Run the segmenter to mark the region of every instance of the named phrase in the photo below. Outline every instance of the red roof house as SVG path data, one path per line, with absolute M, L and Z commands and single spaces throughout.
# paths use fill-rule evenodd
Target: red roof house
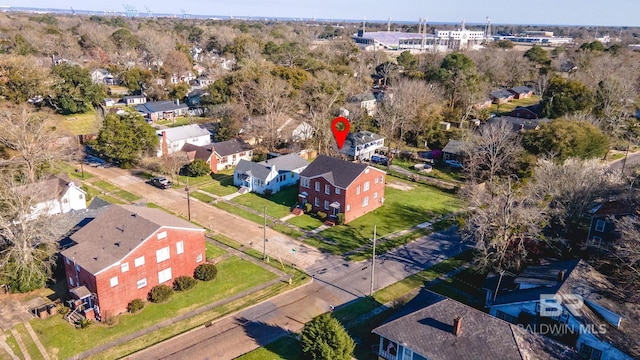
M 79 298 L 84 306 L 87 317 L 100 319 L 100 315 L 115 315 L 127 311 L 127 303 L 136 298 L 146 299 L 151 288 L 159 284 L 172 285 L 172 281 L 177 277 L 186 275 L 191 276 L 198 265 L 204 263 L 205 255 L 204 230 L 186 221 L 158 209 L 129 205 L 111 205 L 107 210 L 69 237 L 75 244 L 61 252 L 64 263 L 69 290 Z
M 365 164 L 349 162 L 320 154 L 300 175 L 299 196 L 299 204 L 303 206 L 307 203 L 312 204 L 312 211 L 322 211 L 335 218 L 340 213 L 344 214 L 344 222 L 347 223 L 381 206 L 384 201 L 385 178 L 386 172 Z

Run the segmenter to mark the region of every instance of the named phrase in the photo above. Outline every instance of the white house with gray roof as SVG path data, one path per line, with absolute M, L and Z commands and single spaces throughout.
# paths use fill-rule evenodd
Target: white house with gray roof
M 300 173 L 310 164 L 307 161 L 296 154 L 289 154 L 257 163 L 245 160 L 240 160 L 234 171 L 234 185 L 240 188 L 246 188 L 252 192 L 263 194 L 268 190 L 273 194 L 288 186 L 297 185 Z
M 369 131 L 361 131 L 356 133 L 349 133 L 342 147 L 341 152 L 349 157 L 350 160 L 354 160 L 367 161 L 383 147 L 385 138 Z
M 209 131 L 196 124 L 192 124 L 183 126 L 158 130 L 156 132 L 159 137 L 160 142 L 160 146 L 156 155 L 159 157 L 181 151 L 185 144 L 191 144 L 199 146 L 205 146 L 211 144 L 211 135 Z

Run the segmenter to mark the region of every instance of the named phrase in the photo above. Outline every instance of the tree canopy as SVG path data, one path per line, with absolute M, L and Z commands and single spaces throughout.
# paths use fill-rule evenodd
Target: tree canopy
M 87 112 L 100 103 L 105 96 L 103 88 L 99 85 L 92 82 L 89 71 L 77 65 L 63 63 L 53 67 L 52 73 L 56 78 L 55 82 L 52 87 L 52 94 L 48 100 L 51 106 L 58 112 L 65 115 Z
M 583 83 L 577 80 L 568 80 L 562 77 L 556 76 L 551 79 L 547 88 L 543 95 L 541 104 L 543 109 L 543 115 L 554 119 L 574 112 L 591 110 L 590 109 L 594 104 L 594 96 L 592 90 Z
M 530 152 L 536 155 L 548 155 L 560 161 L 573 157 L 582 159 L 601 158 L 607 153 L 609 144 L 608 137 L 597 127 L 588 123 L 562 119 L 558 119 L 546 124 L 541 125 L 539 130 L 532 130 L 524 132 L 523 139 L 523 146 Z
M 122 168 L 128 168 L 136 164 L 143 153 L 151 153 L 156 150 L 159 144 L 159 140 L 155 131 L 145 120 L 141 115 L 132 111 L 130 111 L 121 116 L 113 113 L 108 114 L 105 118 L 103 126 L 99 133 L 94 146 L 95 150 Z
M 355 344 L 352 338 L 348 334 L 340 322 L 328 314 L 324 314 L 305 324 L 302 332 L 300 341 L 303 351 L 309 359 L 318 360 L 348 360 L 352 359 Z

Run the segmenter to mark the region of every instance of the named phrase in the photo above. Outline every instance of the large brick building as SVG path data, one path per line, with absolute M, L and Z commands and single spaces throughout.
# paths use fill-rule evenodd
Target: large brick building
M 333 217 L 340 213 L 344 214 L 344 222 L 347 223 L 381 206 L 384 202 L 385 172 L 376 168 L 360 163 L 354 163 L 326 156 L 320 155 L 300 174 L 299 197 L 299 203 L 303 205 L 310 202 L 313 211 L 322 211 Z
M 70 237 L 74 244 L 62 252 L 68 285 L 72 294 L 83 301 L 87 318 L 118 314 L 126 311 L 128 302 L 136 298 L 146 299 L 150 289 L 159 284 L 172 285 L 172 280 L 179 276 L 187 275 L 193 276 L 194 268 L 205 261 L 205 249 L 204 230 L 186 221 L 158 209 L 129 205 L 111 205 L 108 209 L 75 233 Z

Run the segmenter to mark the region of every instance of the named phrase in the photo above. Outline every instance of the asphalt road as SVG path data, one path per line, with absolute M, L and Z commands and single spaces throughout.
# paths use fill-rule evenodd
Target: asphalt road
M 621 171 L 624 165 L 624 172 L 627 174 L 635 168 L 637 168 L 640 164 L 640 152 L 636 152 L 634 153 L 629 153 L 626 157 L 626 165 L 625 162 L 625 158 L 619 159 L 614 161 L 609 164 L 610 169 L 615 170 Z
M 320 314 L 329 311 L 330 306 L 337 307 L 369 294 L 371 289 L 371 261 L 347 262 L 342 257 L 324 253 L 301 242 L 267 228 L 267 255 L 296 265 L 315 278 L 312 282 L 215 322 L 211 326 L 198 328 L 132 355 L 127 359 L 231 359 L 264 345 L 292 331 L 299 332 L 305 323 Z M 460 252 L 465 249 L 454 231 L 446 233 L 436 233 L 417 240 L 376 258 L 374 282 L 374 291 L 383 288 Z M 263 230 L 260 225 L 199 201 L 191 199 L 191 219 L 245 245 L 262 251 Z M 91 173 L 143 198 L 179 214 L 187 214 L 186 192 L 172 189 L 164 190 L 153 188 L 125 170 L 113 168 L 90 168 Z

